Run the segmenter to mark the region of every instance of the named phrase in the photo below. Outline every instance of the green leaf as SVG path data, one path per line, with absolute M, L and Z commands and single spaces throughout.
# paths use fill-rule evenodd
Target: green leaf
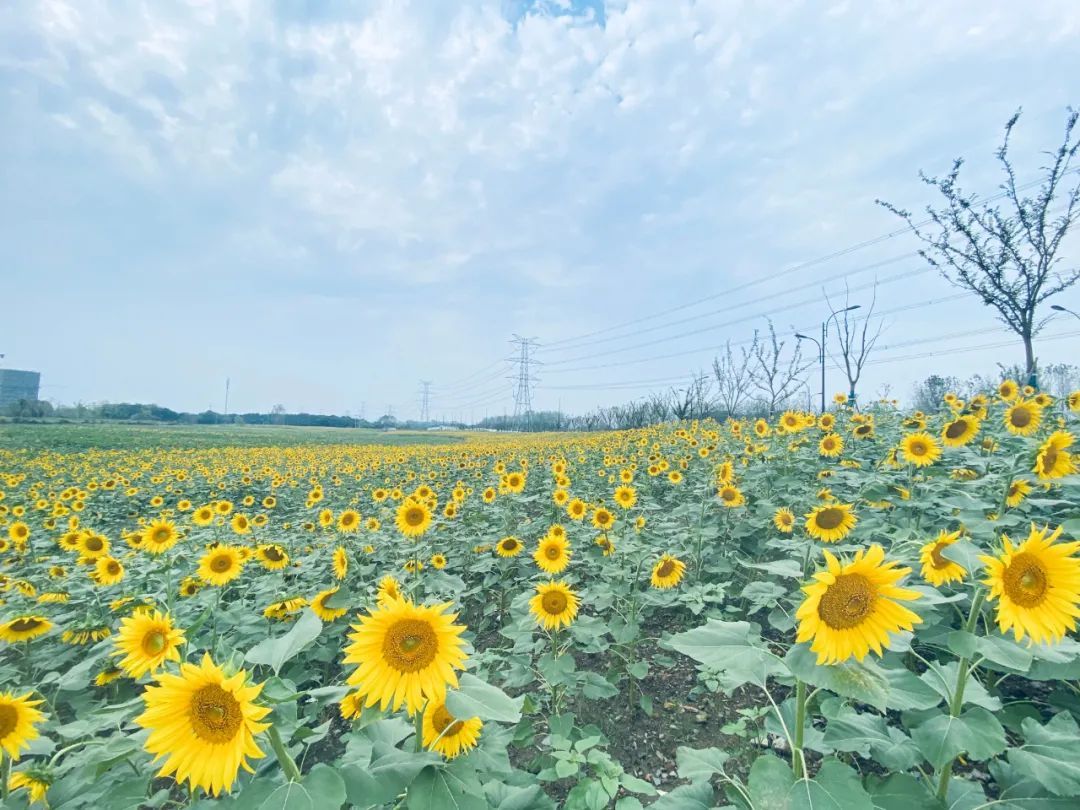
M 455 717 L 462 718 L 478 717 L 482 720 L 516 724 L 521 718 L 524 697 L 510 698 L 500 689 L 467 672 L 460 676 L 458 689 L 448 692 L 446 700 L 446 707 Z
M 814 778 L 797 780 L 791 787 L 788 793 L 788 810 L 872 810 L 873 806 L 869 795 L 863 787 L 856 772 L 846 765 L 836 760 L 825 760 Z
M 62 691 L 80 691 L 86 688 L 90 681 L 91 672 L 99 661 L 100 655 L 88 657 L 66 671 L 60 679 L 58 689 Z
M 298 654 L 319 636 L 323 628 L 322 622 L 312 610 L 306 609 L 287 633 L 279 637 L 264 639 L 249 650 L 245 657 L 248 663 L 268 665 L 278 674 L 282 666 Z
M 371 763 L 366 767 L 351 765 L 338 769 L 345 783 L 348 802 L 363 807 L 381 804 L 389 801 L 401 793 L 425 767 L 441 762 L 441 758 L 434 752 L 408 753 L 398 750 L 383 742 L 376 742 L 373 747 Z
M 407 807 L 411 810 L 486 810 L 487 802 L 474 792 L 470 791 L 468 785 L 458 777 L 444 769 L 433 766 L 429 766 L 424 768 L 409 786 L 407 793 Z
M 497 810 L 554 810 L 555 804 L 543 791 L 538 785 L 532 785 L 525 787 L 514 787 L 497 782 L 490 782 L 485 785 L 485 791 L 488 796 L 490 804 Z
M 795 781 L 794 773 L 788 764 L 772 754 L 764 754 L 756 759 L 751 768 L 748 779 L 748 791 L 755 810 L 786 810 L 788 802 L 788 793 Z
M 1025 743 L 1022 747 L 1009 750 L 1007 756 L 1009 763 L 1019 772 L 1036 780 L 1057 796 L 1080 796 L 1080 732 L 1074 719 L 1066 711 L 1054 716 L 1044 727 L 1029 717 L 1022 722 Z
M 889 682 L 877 664 L 867 657 L 862 663 L 854 660 L 828 666 L 816 665 L 816 657 L 806 643 L 793 645 L 784 660 L 793 674 L 801 680 L 816 687 L 827 689 L 839 695 L 872 705 L 882 711 L 886 710 L 889 694 Z
M 958 661 L 951 661 L 945 665 L 932 663 L 920 677 L 922 681 L 941 696 L 944 701 L 949 701 L 958 677 Z M 982 684 L 975 676 L 973 672 L 969 671 L 964 690 L 964 703 L 977 705 L 990 711 L 995 712 L 1001 710 L 1001 704 L 1000 700 L 990 695 Z
M 729 689 L 748 682 L 764 687 L 769 677 L 776 674 L 784 674 L 786 669 L 776 655 L 763 648 L 764 644 L 754 626 L 744 621 L 732 622 L 710 619 L 705 625 L 672 636 L 667 642 L 667 646 L 705 665 L 728 675 L 726 684 Z
M 677 750 L 677 757 L 678 773 L 681 778 L 688 779 L 692 781 L 707 780 L 717 773 L 723 773 L 724 764 L 730 756 L 726 753 L 715 747 L 696 749 L 680 745 Z
M 935 797 L 931 795 L 923 783 L 911 775 L 903 773 L 894 773 L 883 779 L 875 775 L 871 775 L 867 778 L 865 786 L 869 794 L 875 810 L 928 810 L 939 806 Z
M 581 682 L 583 695 L 592 700 L 601 700 L 609 698 L 619 694 L 618 688 L 613 684 L 601 675 L 592 671 L 588 671 L 582 674 Z
M 912 768 L 922 760 L 919 749 L 903 731 L 887 725 L 883 717 L 867 713 L 860 714 L 850 707 L 843 707 L 835 716 L 830 718 L 824 736 L 824 741 L 838 751 L 855 752 L 868 759 L 872 754 L 886 769 L 902 771 Z
M 1009 638 L 1002 636 L 988 636 L 977 638 L 977 652 L 989 661 L 1019 672 L 1027 672 L 1031 667 L 1034 657 L 1031 651 L 1019 645 Z
M 302 782 L 316 808 L 339 808 L 346 802 L 346 789 L 344 781 L 336 769 L 324 763 L 319 763 L 314 766 L 309 773 L 304 776 Z
M 259 810 L 316 810 L 316 807 L 306 789 L 300 782 L 290 782 L 275 789 L 259 806 Z
M 914 729 L 911 737 L 925 757 L 934 767 L 939 769 L 962 753 L 974 760 L 987 760 L 1005 750 L 1006 742 L 1004 728 L 990 712 L 975 706 L 957 717 L 942 714 L 934 716 Z
M 882 670 L 888 684 L 888 693 L 887 704 L 888 708 L 901 711 L 930 709 L 939 705 L 943 699 L 940 693 L 932 688 L 917 676 L 904 667 L 895 667 Z
M 711 810 L 715 802 L 715 793 L 711 785 L 705 782 L 688 785 L 683 785 L 662 796 L 650 805 L 651 810 Z

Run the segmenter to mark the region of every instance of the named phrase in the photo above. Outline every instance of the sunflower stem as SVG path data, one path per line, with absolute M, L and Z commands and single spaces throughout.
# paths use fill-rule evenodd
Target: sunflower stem
M 806 683 L 800 679 L 796 681 L 796 713 L 793 732 L 792 749 L 792 766 L 796 779 L 801 779 L 806 777 L 805 759 L 803 750 L 804 732 L 806 716 L 807 694 Z
M 951 717 L 958 717 L 962 709 L 966 684 L 971 668 L 971 661 L 966 657 L 962 657 L 958 663 L 957 680 L 950 699 L 949 712 Z M 986 594 L 985 588 L 979 587 L 973 597 L 970 611 L 964 627 L 965 632 L 972 633 L 977 625 L 981 607 Z M 937 790 L 937 795 L 940 800 L 945 800 L 955 758 L 944 765 L 939 775 Z
M 301 775 L 298 767 L 295 762 L 289 754 L 282 740 L 279 732 L 276 726 L 271 725 L 267 732 L 268 737 L 275 754 L 289 782 L 300 781 Z
M 5 804 L 9 794 L 9 784 L 12 758 L 6 755 L 3 751 L 0 751 L 0 800 L 2 800 Z

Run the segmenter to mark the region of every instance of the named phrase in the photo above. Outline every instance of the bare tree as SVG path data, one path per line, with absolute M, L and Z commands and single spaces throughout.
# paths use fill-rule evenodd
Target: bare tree
M 756 329 L 751 347 L 748 353 L 751 359 L 751 381 L 761 394 L 761 398 L 770 416 L 805 384 L 804 375 L 813 362 L 802 358 L 801 345 L 797 342 L 793 351 L 788 359 L 783 359 L 785 342 L 778 340 L 773 323 L 769 320 L 769 340 L 760 340 Z
M 853 406 L 856 402 L 856 387 L 861 377 L 862 371 L 883 330 L 883 322 L 880 318 L 875 329 L 871 328 L 871 320 L 876 304 L 877 287 L 875 282 L 871 304 L 863 317 L 855 318 L 849 308 L 850 300 L 850 292 L 846 285 L 843 306 L 838 310 L 826 293 L 826 300 L 833 315 L 838 316 L 835 320 L 839 351 L 834 353 L 826 343 L 826 349 L 832 361 L 844 370 L 849 386 L 849 399 Z
M 751 366 L 752 350 L 744 349 L 737 360 L 730 341 L 728 341 L 723 354 L 714 358 L 712 369 L 717 382 L 717 400 L 723 412 L 721 415 L 727 417 L 735 417 L 739 412 L 740 407 L 749 396 L 752 373 Z
M 964 160 L 958 157 L 945 177 L 930 177 L 920 171 L 921 181 L 939 191 L 945 203 L 942 208 L 927 206 L 928 221 L 915 222 L 911 213 L 879 199 L 878 203 L 905 220 L 925 246 L 919 253 L 951 283 L 976 293 L 985 305 L 997 309 L 998 317 L 1023 340 L 1027 378 L 1033 380 L 1036 364 L 1032 342 L 1048 319 L 1037 319 L 1038 305 L 1080 281 L 1080 269 L 1057 270 L 1061 258 L 1056 255 L 1069 229 L 1080 215 L 1080 181 L 1070 190 L 1063 189 L 1080 145 L 1072 140 L 1079 113 L 1070 108 L 1061 145 L 1055 152 L 1046 152 L 1049 161 L 1039 168 L 1043 175 L 1038 193 L 1033 197 L 1021 197 L 1013 164 L 1008 153 L 1010 135 L 1021 114 L 1019 109 L 1006 124 L 1003 141 L 996 154 L 1007 179 L 1000 185 L 1009 210 L 978 204 L 976 195 L 963 193 L 956 183 Z M 1064 196 L 1064 208 L 1056 216 L 1051 210 L 1060 195 Z

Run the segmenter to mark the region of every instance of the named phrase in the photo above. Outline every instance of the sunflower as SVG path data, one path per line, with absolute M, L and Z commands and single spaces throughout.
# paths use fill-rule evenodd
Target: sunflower
M 398 508 L 396 513 L 395 522 L 398 530 L 407 537 L 414 538 L 422 536 L 430 528 L 432 521 L 432 513 L 426 505 L 417 501 L 404 501 Z
M 673 485 L 679 485 L 682 483 L 683 477 L 682 473 L 678 470 L 674 470 L 669 472 L 667 476 L 669 482 Z
M 913 625 L 921 622 L 920 617 L 894 600 L 912 600 L 921 596 L 918 592 L 897 587 L 895 583 L 910 572 L 910 568 L 898 568 L 896 562 L 885 562 L 882 546 L 875 544 L 865 551 L 859 550 L 851 562 L 842 565 L 830 552 L 825 551 L 826 569 L 814 575 L 815 582 L 803 587 L 806 597 L 795 614 L 799 622 L 797 643 L 811 641 L 811 651 L 816 653 L 818 665 L 839 663 L 854 657 L 860 662 L 872 648 L 880 656 L 884 645 L 888 644 L 890 633 L 912 630 Z
M 20 697 L 11 692 L 0 692 L 0 748 L 12 761 L 18 761 L 20 754 L 20 749 L 29 747 L 29 742 L 40 735 L 34 725 L 44 721 L 43 713 L 34 708 L 42 703 L 42 700 L 30 700 L 32 693 L 28 692 Z
M 348 554 L 345 548 L 339 546 L 334 550 L 332 564 L 334 577 L 339 580 L 343 580 L 347 574 L 348 568 Z
M 857 439 L 868 439 L 874 437 L 874 425 L 866 423 L 856 425 L 852 431 L 852 435 Z
M 587 512 L 587 504 L 583 501 L 579 499 L 572 499 L 567 505 L 566 510 L 568 515 L 571 519 L 576 521 L 581 520 L 584 518 Z
M 1027 539 L 1015 547 L 1007 536 L 1003 535 L 1003 553 L 999 556 L 980 556 L 986 567 L 987 578 L 982 582 L 991 588 L 988 600 L 998 599 L 997 622 L 1003 634 L 1011 629 L 1017 642 L 1027 636 L 1036 644 L 1060 641 L 1066 630 L 1075 630 L 1075 619 L 1080 613 L 1080 559 L 1075 556 L 1080 547 L 1080 542 L 1056 543 L 1063 530 L 1059 527 L 1051 533 L 1047 527 L 1039 531 L 1033 524 Z
M 230 523 L 233 532 L 239 535 L 245 535 L 251 533 L 251 520 L 245 515 L 237 512 L 233 517 Z
M 1018 479 L 1011 482 L 1006 497 L 1006 505 L 1011 508 L 1018 506 L 1022 503 L 1031 490 L 1031 483 L 1025 479 Z
M 96 561 L 93 575 L 93 579 L 98 585 L 107 586 L 116 584 L 122 581 L 125 575 L 125 570 L 123 565 L 117 560 L 110 556 L 99 557 Z
M 101 687 L 105 686 L 120 678 L 124 672 L 117 666 L 113 664 L 108 664 L 95 676 L 94 681 L 95 685 Z
M 613 496 L 617 505 L 624 509 L 628 509 L 634 506 L 637 501 L 637 493 L 633 486 L 623 485 L 615 489 Z
M 389 601 L 401 599 L 400 585 L 397 579 L 390 575 L 387 575 L 379 582 L 377 596 L 377 602 L 381 605 Z
M 825 542 L 836 542 L 847 536 L 857 523 L 857 517 L 852 513 L 853 506 L 849 504 L 830 503 L 814 508 L 812 512 L 805 515 L 805 527 L 808 534 L 812 537 Z
M 199 788 L 215 796 L 230 790 L 241 767 L 253 773 L 246 758 L 256 759 L 265 756 L 255 742 L 255 735 L 269 728 L 269 724 L 258 722 L 271 711 L 254 703 L 262 688 L 261 684 L 248 685 L 246 672 L 241 670 L 229 678 L 207 653 L 200 665 L 182 663 L 179 675 L 164 673 L 158 677 L 158 684 L 147 689 L 143 696 L 147 709 L 134 721 L 150 731 L 144 747 L 158 759 L 167 758 L 157 776 L 173 776 L 179 782 L 187 781 L 192 790 Z
M 591 522 L 594 527 L 601 530 L 607 530 L 611 528 L 614 523 L 615 517 L 609 510 L 603 507 L 597 507 L 592 514 Z
M 192 522 L 196 525 L 202 527 L 208 526 L 213 522 L 215 514 L 214 506 L 209 505 L 205 505 L 198 508 L 192 515 Z
M 183 630 L 175 628 L 170 616 L 154 611 L 150 613 L 136 613 L 123 619 L 114 643 L 117 648 L 113 655 L 122 657 L 118 664 L 128 676 L 136 679 L 148 672 L 152 673 L 164 666 L 166 661 L 180 661 L 179 646 L 186 643 Z
M 773 521 L 774 525 L 780 532 L 789 534 L 793 532 L 795 519 L 794 513 L 789 508 L 781 507 L 776 510 L 773 517 Z
M 39 615 L 23 615 L 0 625 L 0 640 L 10 643 L 28 641 L 47 633 L 53 626 L 49 620 Z
M 524 549 L 524 545 L 517 537 L 511 536 L 504 537 L 495 544 L 495 550 L 497 555 L 504 558 L 510 558 L 518 556 Z
M 508 492 L 516 494 L 520 493 L 524 490 L 526 483 L 526 476 L 520 472 L 511 472 L 504 476 L 501 483 Z
M 1074 438 L 1070 433 L 1063 431 L 1056 431 L 1050 435 L 1040 448 L 1038 452 L 1034 469 L 1039 479 L 1046 480 L 1054 479 L 1066 476 L 1076 472 L 1077 468 L 1072 454 L 1068 449 L 1074 444 Z
M 449 712 L 443 702 L 428 704 L 423 716 L 422 741 L 425 748 L 438 752 L 446 759 L 452 759 L 476 746 L 483 724 L 479 717 L 462 720 L 455 717 Z
M 265 569 L 272 570 L 280 570 L 287 567 L 289 563 L 289 556 L 284 548 L 278 544 L 265 544 L 258 547 L 256 551 L 256 556 Z
M 943 426 L 941 435 L 942 443 L 948 447 L 958 447 L 966 445 L 973 440 L 980 428 L 979 421 L 974 416 L 966 415 L 959 417 Z
M 828 433 L 819 440 L 819 454 L 823 457 L 830 458 L 834 458 L 838 456 L 842 453 L 844 446 L 843 439 L 838 435 L 834 433 Z
M 569 625 L 576 617 L 578 610 L 578 599 L 575 593 L 562 581 L 554 581 L 547 583 L 542 583 L 536 586 L 536 595 L 530 599 L 530 611 L 540 626 L 548 630 L 555 630 L 564 625 Z
M 220 500 L 213 503 L 213 508 L 216 514 L 221 516 L 225 516 L 231 513 L 233 509 L 233 505 L 232 502 L 225 500 Z
M 1006 410 L 1004 417 L 1004 423 L 1007 430 L 1015 435 L 1028 436 L 1036 432 L 1042 421 L 1042 409 L 1033 402 L 1018 400 Z
M 941 455 L 941 449 L 937 442 L 929 433 L 922 432 L 905 435 L 901 441 L 901 450 L 904 461 L 912 464 L 917 467 L 924 467 L 933 464 Z
M 651 581 L 652 587 L 659 589 L 667 589 L 672 588 L 679 584 L 684 574 L 686 566 L 681 560 L 669 554 L 664 554 L 657 561 L 652 568 Z
M 343 719 L 348 720 L 356 719 L 361 715 L 363 707 L 361 697 L 358 693 L 350 692 L 339 702 L 339 711 Z
M 936 587 L 963 580 L 967 572 L 963 566 L 947 558 L 942 554 L 943 550 L 957 541 L 961 535 L 959 531 L 951 533 L 943 530 L 939 534 L 937 538 L 923 546 L 920 550 L 921 573 L 924 578 Z
M 30 530 L 27 524 L 20 521 L 16 521 L 8 527 L 8 535 L 10 540 L 17 545 L 24 544 L 28 539 L 30 535 Z
M 342 616 L 347 612 L 347 608 L 331 607 L 326 604 L 340 589 L 336 586 L 322 591 L 313 598 L 310 603 L 311 608 L 322 621 L 327 622 L 331 622 Z
M 1067 398 L 1067 404 L 1070 411 L 1076 413 L 1080 413 L 1080 390 L 1077 390 L 1070 393 Z
M 181 583 L 179 591 L 182 597 L 189 598 L 195 595 L 201 589 L 201 584 L 198 579 L 191 577 L 186 577 Z
M 548 535 L 541 540 L 534 555 L 535 562 L 542 570 L 550 574 L 558 574 L 565 570 L 569 564 L 572 553 L 569 542 L 565 537 L 561 537 Z
M 997 391 L 999 397 L 1006 402 L 1011 401 L 1016 398 L 1019 392 L 1019 388 L 1017 383 L 1010 379 L 1006 379 L 999 384 Z
M 339 532 L 346 533 L 353 533 L 358 529 L 361 523 L 361 517 L 360 513 L 353 509 L 346 509 L 339 514 L 337 521 L 337 528 Z
M 456 669 L 462 669 L 465 661 L 464 643 L 460 637 L 466 628 L 453 622 L 458 614 L 448 612 L 450 604 L 423 606 L 404 600 L 389 600 L 352 625 L 351 642 L 345 649 L 344 663 L 358 665 L 347 680 L 364 699 L 364 705 L 396 710 L 404 703 L 410 715 L 422 708 L 425 700 L 439 702 L 444 701 L 447 684 L 457 687 Z
M 80 535 L 79 544 L 80 561 L 86 561 L 95 560 L 99 557 L 108 555 L 110 548 L 110 541 L 104 536 L 90 532 L 86 532 Z
M 307 605 L 307 600 L 302 597 L 293 596 L 270 604 L 263 609 L 263 617 L 279 621 L 289 621 L 295 619 L 297 614 Z
M 40 803 L 47 807 L 46 794 L 52 783 L 52 776 L 47 769 L 32 766 L 25 770 L 11 773 L 8 784 L 9 791 L 13 792 L 20 789 L 26 789 L 28 796 L 29 804 Z
M 243 558 L 238 548 L 225 545 L 220 545 L 203 554 L 197 572 L 201 579 L 211 585 L 224 586 L 239 576 L 243 567 Z

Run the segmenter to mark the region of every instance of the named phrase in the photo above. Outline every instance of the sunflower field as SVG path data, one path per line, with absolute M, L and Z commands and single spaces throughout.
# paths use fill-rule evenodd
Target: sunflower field
M 840 401 L 824 415 L 790 411 L 770 420 L 667 424 L 637 431 L 599 434 L 468 434 L 459 444 L 182 448 L 60 453 L 35 449 L 0 450 L 0 807 L 123 808 L 221 807 L 308 810 L 348 807 L 441 810 L 800 808 L 885 810 L 1080 807 L 1080 645 L 1073 636 L 1080 611 L 1080 480 L 1070 427 L 1078 422 L 1080 391 L 1061 402 L 1006 380 L 998 390 L 965 402 L 949 395 L 938 414 L 906 413 L 885 402 L 859 412 Z

